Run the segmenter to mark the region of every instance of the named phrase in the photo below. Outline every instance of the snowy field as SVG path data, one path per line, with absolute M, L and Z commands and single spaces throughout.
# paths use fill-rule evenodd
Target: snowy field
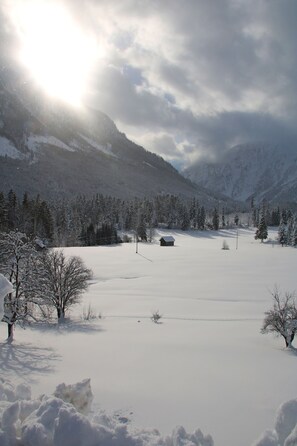
M 74 383 L 90 377 L 94 396 L 93 411 L 102 410 L 127 422 L 133 428 L 157 428 L 164 435 L 169 434 L 175 426 L 182 425 L 189 432 L 199 428 L 213 437 L 215 446 L 250 446 L 266 428 L 273 428 L 276 409 L 283 402 L 297 397 L 297 355 L 285 349 L 282 339 L 260 334 L 264 313 L 271 305 L 270 291 L 277 284 L 282 291 L 297 290 L 296 268 L 297 250 L 292 248 L 281 248 L 270 241 L 262 244 L 254 239 L 254 231 L 239 229 L 238 249 L 236 249 L 236 231 L 202 232 L 162 231 L 158 233 L 154 244 L 139 244 L 139 251 L 136 255 L 135 243 L 106 247 L 68 248 L 64 252 L 70 255 L 79 255 L 94 274 L 91 286 L 80 303 L 71 311 L 71 321 L 60 327 L 34 327 L 24 330 L 17 326 L 13 346 L 6 345 L 6 324 L 0 324 L 0 376 L 15 383 L 25 382 L 30 384 L 34 396 L 44 393 L 51 394 L 59 383 Z M 175 247 L 160 247 L 157 240 L 161 234 L 172 234 L 176 240 Z M 90 304 L 94 314 L 102 316 L 91 321 L 83 321 L 83 314 Z M 151 322 L 151 315 L 156 309 L 163 315 L 160 325 Z M 221 250 L 224 239 L 229 244 L 230 250 Z M 276 232 L 269 231 L 270 240 L 275 240 Z

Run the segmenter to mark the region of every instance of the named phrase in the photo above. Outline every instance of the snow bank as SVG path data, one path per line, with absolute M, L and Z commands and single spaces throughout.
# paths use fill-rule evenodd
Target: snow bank
M 252 446 L 297 446 L 297 399 L 294 399 L 284 403 L 279 407 L 276 418 L 275 425 L 273 430 L 267 430 Z
M 199 429 L 192 434 L 187 433 L 183 427 L 179 427 L 169 436 L 162 438 L 157 430 L 142 430 L 130 432 L 129 426 L 103 412 L 92 417 L 85 414 L 90 410 L 93 397 L 89 379 L 73 385 L 60 384 L 56 389 L 55 396 L 42 396 L 35 400 L 31 400 L 31 392 L 29 387 L 25 385 L 14 387 L 11 383 L 0 378 L 0 446 L 13 446 L 17 444 L 23 446 L 155 446 L 214 446 L 213 440 L 209 435 L 205 436 Z
M 60 384 L 56 389 L 54 396 L 42 396 L 32 401 L 30 387 L 24 384 L 15 386 L 11 383 L 0 378 L 0 446 L 7 446 L 131 446 L 215 446 L 212 437 L 208 435 L 204 436 L 200 429 L 188 434 L 183 427 L 177 427 L 170 436 L 162 437 L 157 430 L 132 430 L 129 425 L 122 422 L 117 418 L 107 415 L 104 411 L 94 415 L 90 415 L 91 403 L 93 398 L 89 378 L 73 385 Z M 252 446 L 297 446 L 297 398 L 281 405 L 277 413 L 274 429 L 265 431 Z
M 90 379 L 86 379 L 81 382 L 71 385 L 67 385 L 63 383 L 57 386 L 54 396 L 61 399 L 66 402 L 71 403 L 76 409 L 78 411 L 84 414 L 88 414 L 90 411 L 93 398 L 93 395 L 91 390 Z

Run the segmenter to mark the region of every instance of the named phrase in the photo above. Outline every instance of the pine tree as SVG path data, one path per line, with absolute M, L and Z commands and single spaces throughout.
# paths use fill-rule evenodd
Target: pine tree
M 204 206 L 200 206 L 202 207 L 199 209 L 197 222 L 199 231 L 200 230 L 204 230 L 205 228 L 206 214 Z
M 225 220 L 225 211 L 223 207 L 222 212 L 222 228 L 225 228 L 226 225 Z
M 260 239 L 262 244 L 264 239 L 267 239 L 268 235 L 267 225 L 265 219 L 265 213 L 263 209 L 261 215 L 260 219 L 255 235 L 255 239 Z
M 297 220 L 295 215 L 294 221 L 292 233 L 291 242 L 292 246 L 296 247 L 297 245 Z
M 217 209 L 215 208 L 213 212 L 212 221 L 212 226 L 214 230 L 218 230 L 219 228 L 219 215 Z
M 92 223 L 87 227 L 86 232 L 86 238 L 85 242 L 86 246 L 94 246 L 96 243 L 96 236 L 94 226 Z
M 278 240 L 282 247 L 286 244 L 287 244 L 287 229 L 285 224 L 283 220 L 282 219 L 278 230 Z
M 271 225 L 274 226 L 279 226 L 280 224 L 280 219 L 281 219 L 280 215 L 280 211 L 279 207 L 276 209 L 272 210 L 271 217 Z
M 184 204 L 180 204 L 179 209 L 179 224 L 180 228 L 184 231 L 188 230 L 190 227 L 190 216 L 187 208 Z
M 0 232 L 5 232 L 7 231 L 8 223 L 7 210 L 7 206 L 5 198 L 3 193 L 1 191 L 0 193 Z
M 8 194 L 7 201 L 7 216 L 8 228 L 9 230 L 13 230 L 17 225 L 17 199 L 16 195 L 12 189 L 11 189 Z

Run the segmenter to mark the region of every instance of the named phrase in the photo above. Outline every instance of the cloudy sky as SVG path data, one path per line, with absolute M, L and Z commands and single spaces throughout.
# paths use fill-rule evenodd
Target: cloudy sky
M 186 167 L 202 156 L 214 157 L 236 144 L 257 141 L 292 144 L 296 141 L 297 95 L 297 1 L 293 0 L 86 0 L 64 0 L 63 4 L 80 30 L 96 40 L 96 46 L 100 53 L 92 67 L 88 81 L 88 88 L 84 100 L 108 114 L 128 137 L 146 148 L 159 154 L 179 168 Z M 18 1 L 3 0 L 5 18 L 10 5 Z M 45 1 L 22 0 L 22 4 L 37 4 Z M 55 23 L 51 23 L 51 32 L 55 35 Z M 13 32 L 11 25 L 8 31 Z

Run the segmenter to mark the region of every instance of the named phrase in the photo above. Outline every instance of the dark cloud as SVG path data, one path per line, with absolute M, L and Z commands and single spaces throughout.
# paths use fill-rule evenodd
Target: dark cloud
M 103 0 L 65 0 L 65 4 L 80 27 L 93 34 L 106 51 L 94 72 L 88 100 L 92 105 L 106 112 L 129 137 L 162 155 L 177 165 L 188 164 L 201 155 L 217 156 L 235 144 L 259 141 L 294 144 L 296 140 L 295 124 L 297 117 L 297 26 L 297 2 L 293 0 L 212 0 L 206 1 L 188 0 L 184 2 L 177 0 Z M 2 26 L 0 33 L 3 38 L 3 28 L 7 37 L 11 31 Z M 0 24 L 9 26 L 0 16 Z M 5 45 L 1 40 L 1 51 L 5 51 Z

